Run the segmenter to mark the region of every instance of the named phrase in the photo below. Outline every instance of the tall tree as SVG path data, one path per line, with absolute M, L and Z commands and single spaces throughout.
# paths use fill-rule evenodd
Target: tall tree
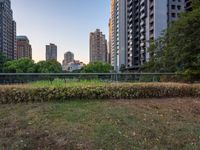
M 200 72 L 200 17 L 200 7 L 196 7 L 193 11 L 186 13 L 182 14 L 178 20 L 171 24 L 167 30 L 162 38 L 158 39 L 158 42 L 154 42 L 153 47 L 149 48 L 151 53 L 153 50 L 154 55 L 146 65 L 146 69 L 162 72 L 162 71 L 169 72 L 179 72 L 187 74 L 193 76 L 199 76 Z
M 62 72 L 62 68 L 60 63 L 55 60 L 50 60 L 46 61 L 41 61 L 36 64 L 36 72 L 39 73 L 60 73 Z
M 82 72 L 85 73 L 108 73 L 112 70 L 112 66 L 110 64 L 102 62 L 94 62 L 90 63 L 84 67 Z
M 198 9 L 200 6 L 200 0 L 191 0 L 192 4 L 192 8 L 194 9 Z
M 23 58 L 18 60 L 9 61 L 4 64 L 4 72 L 9 73 L 34 73 L 35 71 L 35 65 L 33 60 L 27 58 Z

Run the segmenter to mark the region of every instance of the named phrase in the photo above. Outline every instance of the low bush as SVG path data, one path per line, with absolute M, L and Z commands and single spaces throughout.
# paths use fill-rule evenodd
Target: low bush
M 139 84 L 115 84 L 92 86 L 85 86 L 63 87 L 43 87 L 39 88 L 27 86 L 0 86 L 0 104 L 16 103 L 37 102 L 60 101 L 64 101 L 77 99 L 84 100 L 107 99 L 129 99 L 152 98 L 159 98 L 182 97 L 200 97 L 200 86 L 198 86 L 187 84 L 163 83 L 148 83 L 144 84 L 137 83 Z

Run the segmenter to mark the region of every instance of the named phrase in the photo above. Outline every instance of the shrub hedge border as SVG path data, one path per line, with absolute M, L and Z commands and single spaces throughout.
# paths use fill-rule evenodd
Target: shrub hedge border
M 118 84 L 99 86 L 91 86 L 69 87 L 42 87 L 40 88 L 24 86 L 0 86 L 0 104 L 22 103 L 33 102 L 43 102 L 60 101 L 64 101 L 78 99 L 82 100 L 111 99 L 133 99 L 156 98 L 163 98 L 186 97 L 196 97 L 200 98 L 200 86 L 196 86 L 188 84 L 176 84 L 172 83 L 172 84 L 168 83 L 164 84 L 159 83 L 155 84 L 146 84 Z

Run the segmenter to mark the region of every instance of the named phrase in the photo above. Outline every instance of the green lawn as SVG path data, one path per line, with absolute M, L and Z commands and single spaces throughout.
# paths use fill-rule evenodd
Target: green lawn
M 11 150 L 46 150 L 55 149 L 59 150 L 74 149 L 103 149 L 107 150 L 114 149 L 123 149 L 176 149 L 178 150 L 183 149 L 198 150 L 200 146 L 200 99 L 188 99 L 183 99 L 142 100 L 128 101 L 83 101 L 72 101 L 64 103 L 37 103 L 31 104 L 1 105 L 0 108 L 0 149 Z
M 39 81 L 28 84 L 29 85 L 33 87 L 68 87 L 83 86 L 97 86 L 110 84 L 112 83 L 104 82 L 103 82 L 99 80 L 66 80 L 56 79 L 52 81 Z

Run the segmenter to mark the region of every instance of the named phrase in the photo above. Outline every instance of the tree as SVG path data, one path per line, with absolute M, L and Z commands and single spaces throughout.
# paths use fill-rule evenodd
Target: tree
M 8 61 L 4 54 L 1 52 L 0 53 L 0 73 L 4 72 L 3 71 L 3 69 L 5 62 L 7 62 Z
M 26 58 L 22 58 L 22 59 L 10 61 L 7 61 L 4 65 L 4 72 L 9 73 L 34 73 L 35 71 L 35 65 L 33 60 Z
M 112 66 L 110 64 L 102 62 L 94 62 L 90 63 L 83 68 L 82 72 L 85 73 L 108 73 L 112 70 Z
M 36 67 L 36 72 L 39 73 L 60 73 L 62 72 L 62 68 L 60 63 L 55 60 L 49 60 L 45 61 L 41 61 L 37 63 L 35 69 Z
M 160 72 L 178 72 L 182 73 L 187 74 L 194 77 L 200 75 L 200 40 L 200 5 L 199 7 L 190 12 L 182 14 L 178 20 L 171 24 L 164 34 L 164 36 L 159 39 L 158 38 L 158 42 L 154 41 L 152 46 L 150 47 L 149 51 L 154 53 L 153 57 L 152 57 L 148 63 L 147 63 L 145 68 L 148 70 L 152 70 Z
M 120 72 L 125 72 L 126 70 L 126 65 L 122 64 L 120 68 Z
M 198 9 L 200 6 L 200 1 L 198 0 L 191 0 L 192 4 L 192 9 Z

